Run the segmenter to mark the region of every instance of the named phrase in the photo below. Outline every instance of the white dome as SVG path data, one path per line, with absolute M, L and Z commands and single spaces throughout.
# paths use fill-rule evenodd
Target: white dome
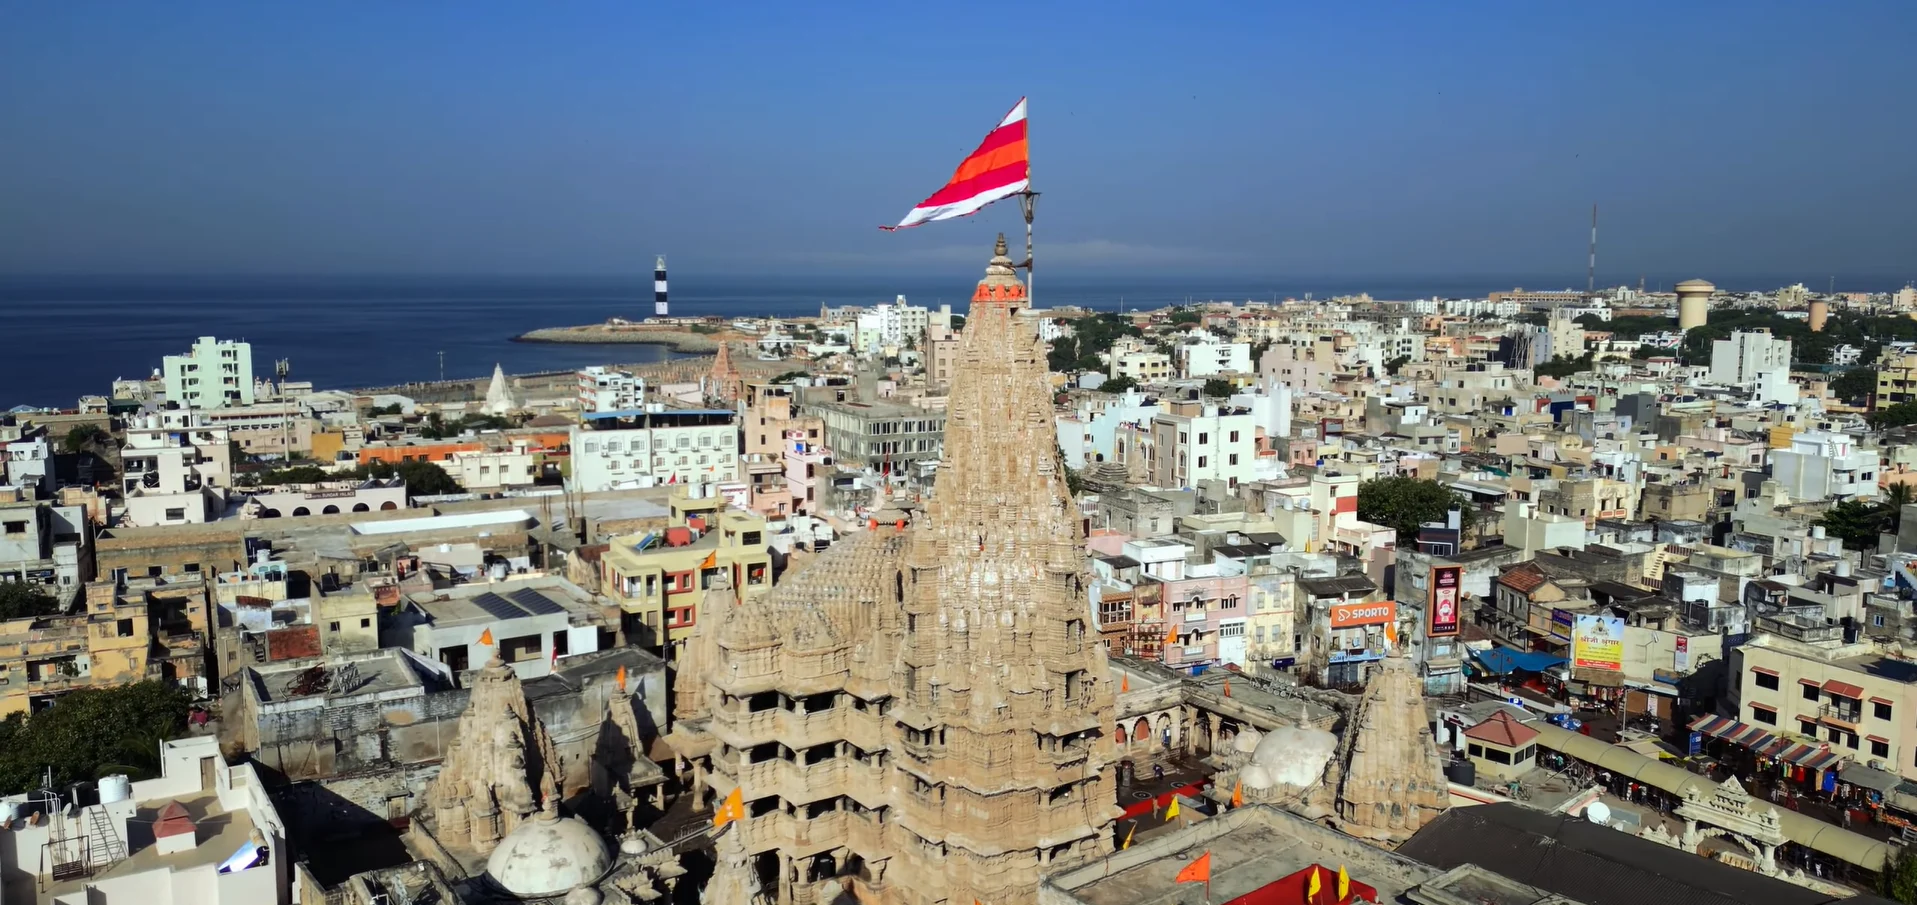
M 1248 771 L 1253 767 L 1262 768 L 1273 784 L 1297 788 L 1315 786 L 1321 781 L 1326 766 L 1335 754 L 1338 742 L 1336 735 L 1322 730 L 1301 728 L 1280 728 L 1268 733 L 1255 749 Z
M 1265 767 L 1254 762 L 1243 768 L 1239 778 L 1247 788 L 1261 791 L 1271 789 L 1274 783 L 1270 773 Z
M 613 864 L 608 848 L 596 831 L 577 818 L 562 818 L 549 810 L 524 821 L 503 839 L 487 860 L 487 873 L 507 891 L 522 897 L 556 896 L 595 883 Z
M 1256 729 L 1247 727 L 1236 736 L 1233 741 L 1233 748 L 1236 753 L 1251 754 L 1255 752 L 1263 737 Z

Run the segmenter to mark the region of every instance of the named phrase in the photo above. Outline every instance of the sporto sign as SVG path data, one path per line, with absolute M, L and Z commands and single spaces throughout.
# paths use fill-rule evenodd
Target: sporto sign
M 1395 619 L 1396 605 L 1394 600 L 1372 603 L 1354 603 L 1333 605 L 1330 610 L 1331 627 L 1338 628 L 1386 623 Z

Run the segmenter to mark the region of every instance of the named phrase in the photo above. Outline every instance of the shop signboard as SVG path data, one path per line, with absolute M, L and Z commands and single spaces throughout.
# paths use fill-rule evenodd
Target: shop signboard
M 1624 621 L 1621 617 L 1600 615 L 1578 615 L 1574 619 L 1571 642 L 1573 667 L 1577 669 L 1605 670 L 1615 672 L 1622 672 Z
M 1431 638 L 1455 636 L 1461 632 L 1460 609 L 1462 566 L 1434 566 L 1430 569 L 1429 586 L 1428 617 L 1426 635 Z
M 1369 603 L 1349 603 L 1333 605 L 1330 609 L 1330 617 L 1331 627 L 1335 629 L 1390 623 L 1396 619 L 1396 601 L 1380 601 Z

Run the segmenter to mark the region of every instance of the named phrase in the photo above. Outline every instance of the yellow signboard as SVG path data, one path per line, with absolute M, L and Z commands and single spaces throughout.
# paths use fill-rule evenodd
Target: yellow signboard
M 1622 671 L 1623 645 L 1625 630 L 1624 621 L 1620 616 L 1578 615 L 1574 620 L 1571 642 L 1573 668 Z

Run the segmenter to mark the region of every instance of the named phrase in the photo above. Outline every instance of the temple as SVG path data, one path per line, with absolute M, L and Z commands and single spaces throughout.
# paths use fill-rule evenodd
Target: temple
M 672 743 L 696 797 L 707 803 L 740 787 L 748 815 L 720 838 L 713 888 L 738 901 L 833 901 L 843 895 L 876 903 L 1034 902 L 1041 875 L 1090 862 L 1110 851 L 1116 809 L 1107 771 L 1115 759 L 1113 690 L 1104 648 L 1087 635 L 1081 528 L 1057 458 L 1044 347 L 1019 315 L 1026 298 L 1002 237 L 976 291 L 960 350 L 937 491 L 918 523 L 880 527 L 845 542 L 768 596 L 701 622 L 681 666 Z

